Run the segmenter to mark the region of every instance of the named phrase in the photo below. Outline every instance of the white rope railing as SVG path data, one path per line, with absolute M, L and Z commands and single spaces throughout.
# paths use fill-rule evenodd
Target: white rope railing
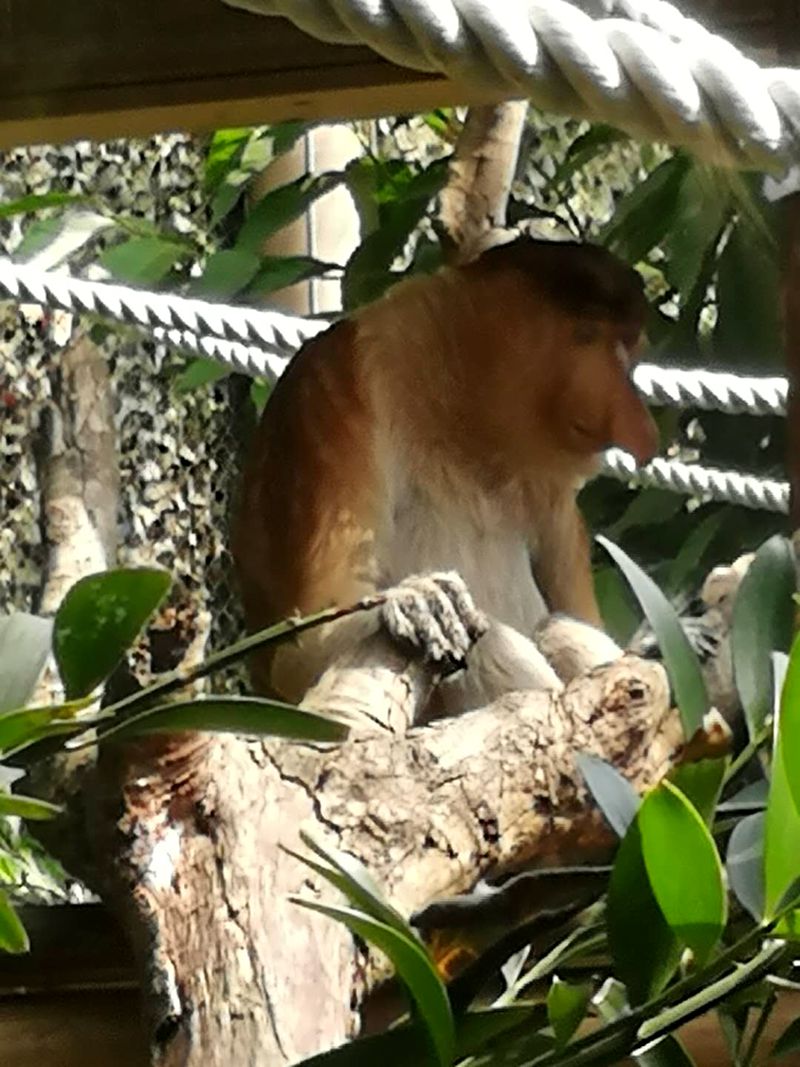
M 797 159 L 800 129 L 800 70 L 760 67 L 729 43 L 662 0 L 433 0 L 224 0 L 232 6 L 266 15 L 283 16 L 312 36 L 330 43 L 366 45 L 387 59 L 413 69 L 444 74 L 457 83 L 484 88 L 509 98 L 527 97 L 544 110 L 608 122 L 638 138 L 682 145 L 709 162 L 767 169 Z
M 244 308 L 135 289 L 111 283 L 86 281 L 65 275 L 39 271 L 0 257 L 0 297 L 62 310 L 77 314 L 86 313 L 141 328 L 159 340 L 204 355 L 250 376 L 277 379 L 296 350 L 309 338 L 327 327 L 326 321 L 291 316 L 278 311 Z M 732 414 L 785 415 L 787 379 L 775 377 L 739 377 L 728 373 L 661 367 L 651 364 L 639 364 L 633 377 L 644 398 L 653 404 L 721 411 Z M 644 468 L 637 468 L 633 458 L 613 448 L 604 456 L 603 472 L 620 480 L 661 487 L 708 500 L 726 501 L 753 508 L 783 512 L 788 510 L 788 484 L 659 458 Z

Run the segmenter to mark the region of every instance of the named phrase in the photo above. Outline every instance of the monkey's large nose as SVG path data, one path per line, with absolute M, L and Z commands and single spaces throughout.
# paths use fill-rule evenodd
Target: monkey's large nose
M 621 396 L 616 397 L 612 415 L 611 439 L 612 444 L 630 453 L 636 460 L 639 465 L 643 465 L 657 454 L 659 447 L 659 434 L 655 423 L 649 411 L 640 398 L 632 383 L 627 382 Z

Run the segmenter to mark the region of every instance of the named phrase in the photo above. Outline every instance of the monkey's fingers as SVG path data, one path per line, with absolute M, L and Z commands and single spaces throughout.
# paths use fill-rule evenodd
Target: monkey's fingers
M 391 590 L 383 609 L 383 621 L 391 635 L 397 640 L 410 645 L 425 658 L 447 673 L 463 667 L 467 654 L 474 643 L 488 628 L 488 620 L 476 607 L 462 579 L 454 572 L 442 572 L 408 578 Z

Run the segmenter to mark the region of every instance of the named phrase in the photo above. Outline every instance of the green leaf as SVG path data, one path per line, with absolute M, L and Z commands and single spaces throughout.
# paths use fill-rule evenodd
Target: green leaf
M 708 827 L 712 824 L 729 764 L 729 758 L 717 758 L 679 764 L 670 771 L 668 779 L 694 806 Z
M 302 281 L 321 276 L 340 268 L 307 256 L 265 256 L 261 258 L 259 268 L 247 287 L 246 297 L 262 297 Z
M 552 178 L 547 184 L 547 188 L 558 188 L 578 171 L 597 158 L 605 155 L 612 146 L 630 139 L 628 135 L 614 127 L 602 123 L 593 124 L 587 132 L 577 137 L 570 145 L 563 161 L 557 168 Z
M 239 160 L 245 146 L 252 137 L 254 132 L 252 127 L 242 127 L 217 130 L 212 136 L 207 149 L 204 171 L 203 184 L 206 192 L 213 193 L 222 182 L 227 174 Z
M 228 376 L 231 372 L 231 368 L 215 360 L 206 358 L 197 358 L 188 363 L 179 373 L 175 379 L 173 388 L 177 395 L 181 395 L 210 384 Z
M 781 898 L 800 875 L 800 811 L 796 800 L 798 767 L 796 718 L 800 712 L 800 636 L 793 645 L 775 724 L 771 775 L 766 815 L 764 853 L 765 899 L 765 918 L 773 918 L 777 912 Z M 791 916 L 783 925 L 793 930 L 794 921 Z M 787 725 L 789 738 L 787 745 Z
M 342 922 L 354 933 L 379 949 L 387 955 L 411 995 L 419 1017 L 428 1035 L 438 1063 L 444 1067 L 450 1067 L 455 1057 L 455 1026 L 446 990 L 431 960 L 419 942 L 401 934 L 394 928 L 377 921 L 370 916 L 351 908 L 336 907 L 312 901 L 293 898 L 304 907 Z
M 224 300 L 236 295 L 246 288 L 259 271 L 260 259 L 258 255 L 245 249 L 235 248 L 216 252 L 208 257 L 201 275 L 193 279 L 186 293 L 191 297 Z
M 5 218 L 20 214 L 31 213 L 48 208 L 59 207 L 84 203 L 90 198 L 86 195 L 57 192 L 52 192 L 44 194 L 30 194 L 11 201 L 0 203 L 0 218 Z
M 595 593 L 603 621 L 604 628 L 612 638 L 623 648 L 627 646 L 641 621 L 641 613 L 628 585 L 613 565 L 600 565 L 595 568 L 593 573 Z
M 166 595 L 171 583 L 170 575 L 162 569 L 142 568 L 112 570 L 85 577 L 72 586 L 59 607 L 55 618 L 53 638 L 53 649 L 68 699 L 87 695 L 110 674 Z
M 577 766 L 584 778 L 594 798 L 612 829 L 622 840 L 636 816 L 640 802 L 639 796 L 630 784 L 616 768 L 600 758 L 588 753 L 578 753 L 575 758 Z
M 427 1062 L 428 1045 L 418 1027 L 406 1023 L 394 1027 L 386 1032 L 358 1038 L 338 1047 L 313 1056 L 298 1063 L 295 1067 L 373 1067 L 378 1064 L 382 1067 L 409 1067 Z M 510 1031 L 522 1028 L 531 1029 L 539 1021 L 540 1011 L 539 1006 L 514 1006 L 476 1010 L 462 1015 L 456 1022 L 456 1060 L 476 1055 L 498 1038 Z
M 722 866 L 710 831 L 692 803 L 668 781 L 664 781 L 644 798 L 638 816 L 641 833 L 643 858 L 652 890 L 664 917 L 674 932 L 693 952 L 700 966 L 705 962 L 722 934 L 727 918 L 727 901 Z
M 665 585 L 668 590 L 674 593 L 681 591 L 690 584 L 701 561 L 725 522 L 726 512 L 723 508 L 714 511 L 698 523 L 694 525 L 671 562 Z
M 731 233 L 719 258 L 716 284 L 718 313 L 713 335 L 714 352 L 723 357 L 734 373 L 739 366 L 748 373 L 764 373 L 783 365 L 779 294 L 781 286 L 778 258 L 764 240 L 762 235 L 749 220 L 741 218 Z
M 770 1054 L 771 1058 L 778 1058 L 793 1052 L 800 1050 L 800 1017 L 792 1020 L 786 1028 L 776 1040 Z
M 773 650 L 788 651 L 792 638 L 794 619 L 794 605 L 792 597 L 796 589 L 796 579 L 791 545 L 785 537 L 774 535 L 761 546 L 741 581 L 734 605 L 731 629 L 731 647 L 735 680 L 744 710 L 750 738 L 756 738 L 772 711 L 774 679 L 771 655 Z
M 621 516 L 606 529 L 607 536 L 615 540 L 619 539 L 631 529 L 665 523 L 676 515 L 684 506 L 683 498 L 675 492 L 656 488 L 645 488 L 636 494 Z
M 292 856 L 313 869 L 341 892 L 354 907 L 393 928 L 406 937 L 417 938 L 414 930 L 398 911 L 387 901 L 367 868 L 355 857 L 342 851 L 327 848 L 307 831 L 300 830 L 301 841 L 324 862 L 319 863 L 307 857 L 286 849 Z
M 674 222 L 683 183 L 691 169 L 691 158 L 682 153 L 677 153 L 662 163 L 640 184 L 617 204 L 614 215 L 600 233 L 599 240 L 626 261 L 635 264 L 666 237 Z
M 46 821 L 54 818 L 60 814 L 63 809 L 57 805 L 39 799 L 16 794 L 6 793 L 0 790 L 0 816 L 14 816 L 34 821 Z
M 16 613 L 11 615 L 0 617 L 0 713 L 22 707 L 29 699 L 42 673 L 51 649 L 53 621 L 25 613 Z
M 103 250 L 98 260 L 115 278 L 127 283 L 148 285 L 157 284 L 168 274 L 175 264 L 187 257 L 187 249 L 183 244 L 162 238 L 152 237 L 134 237 Z
M 379 214 L 378 227 L 366 236 L 347 263 L 342 285 L 343 303 L 347 311 L 379 297 L 395 279 L 390 267 L 425 214 L 432 197 L 440 191 L 447 178 L 446 160 L 439 160 L 415 174 L 405 163 L 392 175 L 393 179 L 381 189 L 383 203 Z
M 643 858 L 641 834 L 638 817 L 631 825 L 617 852 L 610 880 L 607 907 L 608 940 L 614 963 L 614 974 L 626 985 L 632 1004 L 643 1003 L 659 993 L 665 988 L 680 962 L 681 944 L 666 921 L 653 893 Z
M 665 274 L 669 284 L 685 298 L 691 294 L 708 257 L 713 255 L 731 206 L 729 191 L 720 173 L 694 159 L 680 186 L 674 216 L 664 242 L 666 255 Z
M 0 752 L 7 756 L 49 736 L 53 736 L 85 729 L 87 724 L 76 719 L 77 714 L 92 703 L 91 697 L 63 704 L 44 707 L 18 709 L 6 712 L 0 716 Z
M 105 730 L 101 730 L 98 739 L 104 740 L 113 735 L 117 738 L 183 731 L 227 732 L 249 736 L 266 736 L 281 737 L 301 741 L 336 742 L 346 739 L 349 731 L 347 726 L 331 718 L 277 701 L 240 696 L 214 696 L 189 701 L 168 703 L 145 711 Z
M 285 226 L 305 213 L 315 201 L 342 183 L 345 174 L 337 171 L 313 175 L 306 175 L 269 192 L 252 208 L 239 232 L 235 248 L 260 254 L 266 240 Z
M 787 779 L 793 800 L 796 813 L 800 813 L 800 636 L 793 643 L 780 696 L 780 748 Z
M 555 1034 L 556 1046 L 559 1050 L 565 1047 L 586 1015 L 592 992 L 591 985 L 571 985 L 554 976 L 547 998 L 547 1009 L 549 1022 Z
M 0 891 L 0 949 L 12 954 L 22 954 L 29 951 L 29 940 L 26 932 L 6 893 Z
M 50 218 L 37 220 L 26 228 L 25 234 L 15 253 L 15 259 L 42 270 L 49 270 L 59 265 L 87 244 L 102 231 L 116 225 L 115 219 L 94 212 L 84 211 L 74 211 Z
M 637 1053 L 633 1061 L 640 1067 L 694 1067 L 694 1061 L 679 1040 L 674 1035 L 668 1035 L 653 1046 L 648 1046 L 645 1051 Z
M 680 713 L 686 740 L 690 739 L 701 726 L 710 706 L 699 661 L 681 625 L 677 612 L 650 577 L 621 549 L 606 538 L 598 535 L 596 539 L 606 550 L 628 580 L 656 636 Z
M 765 889 L 764 884 L 764 848 L 765 816 L 762 811 L 745 817 L 739 820 L 732 831 L 728 846 L 726 861 L 726 868 L 731 889 L 740 903 L 758 923 L 762 920 L 764 912 Z

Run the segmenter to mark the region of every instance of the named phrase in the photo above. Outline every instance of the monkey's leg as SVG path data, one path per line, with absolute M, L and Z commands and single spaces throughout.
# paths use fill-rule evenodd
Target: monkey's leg
M 623 651 L 606 633 L 591 625 L 561 614 L 552 614 L 538 627 L 534 636 L 535 643 L 564 684 L 597 667 L 613 662 L 623 655 Z
M 482 706 L 511 691 L 548 689 L 558 692 L 562 687 L 559 677 L 533 642 L 509 626 L 483 615 L 475 606 L 463 580 L 452 571 L 408 578 L 393 590 L 383 612 L 384 623 L 391 636 L 402 644 L 410 644 L 444 677 L 439 686 L 440 706 L 436 710 L 451 714 Z

